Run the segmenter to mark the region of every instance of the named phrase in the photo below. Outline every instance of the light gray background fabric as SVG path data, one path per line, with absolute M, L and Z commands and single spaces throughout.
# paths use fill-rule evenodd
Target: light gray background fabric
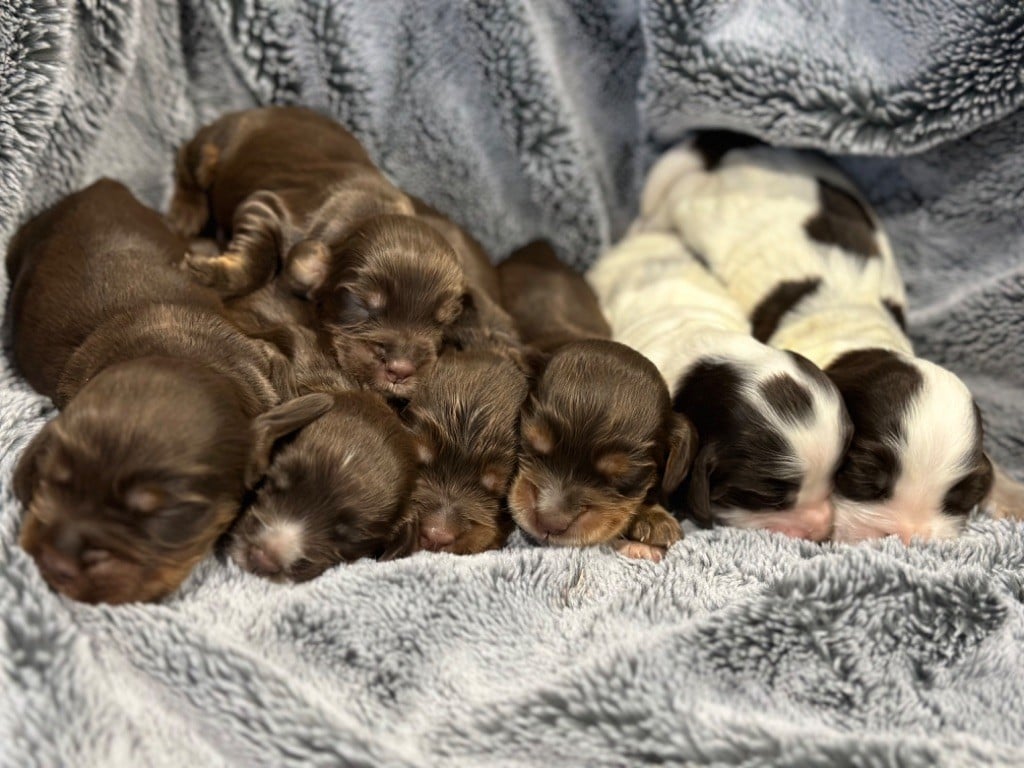
M 626 561 L 605 550 L 539 550 L 517 542 L 502 552 L 467 559 L 423 554 L 402 562 L 341 567 L 299 588 L 270 585 L 210 558 L 179 593 L 161 605 L 112 608 L 76 605 L 50 594 L 16 543 L 20 514 L 9 485 L 17 453 L 53 411 L 14 374 L 5 355 L 0 375 L 0 765 L 628 765 L 651 761 L 728 765 L 1021 765 L 1024 761 L 1024 527 L 981 520 L 958 542 L 906 548 L 891 541 L 851 548 L 812 545 L 765 534 L 721 530 L 691 534 L 659 565 Z M 1024 462 L 1024 6 L 1002 1 L 902 0 L 898 2 L 555 0 L 492 2 L 197 0 L 6 0 L 0 11 L 0 244 L 24 217 L 103 174 L 122 178 L 150 205 L 166 201 L 174 146 L 222 110 L 272 102 L 310 104 L 349 124 L 394 180 L 433 202 L 476 233 L 499 256 L 537 234 L 553 238 L 565 259 L 582 265 L 619 235 L 633 215 L 642 176 L 657 152 L 694 127 L 730 127 L 776 142 L 829 150 L 857 178 L 886 221 L 908 282 L 914 339 L 921 353 L 963 375 L 981 402 L 994 456 L 1020 476 Z

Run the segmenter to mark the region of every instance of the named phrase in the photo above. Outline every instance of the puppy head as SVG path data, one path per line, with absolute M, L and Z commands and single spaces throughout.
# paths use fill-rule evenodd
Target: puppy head
M 502 546 L 513 528 L 503 502 L 515 467 L 518 417 L 528 387 L 525 375 L 509 361 L 495 353 L 446 351 L 438 360 L 432 377 L 423 383 L 403 415 L 417 445 L 421 467 L 410 505 L 419 520 L 421 549 L 469 555 Z
M 19 543 L 35 559 L 45 580 L 58 592 L 86 603 L 120 603 L 158 599 L 176 589 L 234 518 L 241 499 L 251 441 L 250 424 L 232 384 L 201 367 L 149 358 L 113 366 L 99 373 L 33 441 L 19 462 L 15 479 L 16 492 L 28 509 Z
M 986 497 L 993 483 L 993 467 L 983 451 L 983 429 L 979 412 L 966 386 L 955 375 L 930 362 L 885 350 L 875 349 L 847 353 L 827 369 L 846 401 L 855 428 L 853 440 L 836 477 L 836 540 L 851 542 L 894 534 L 907 542 L 912 538 L 947 538 L 957 535 L 964 527 L 968 513 Z
M 415 457 L 412 443 L 395 415 L 376 396 L 360 391 L 333 396 L 320 393 L 299 397 L 256 419 L 258 458 L 254 466 L 267 468 L 252 505 L 244 512 L 232 533 L 230 556 L 242 568 L 274 580 L 299 582 L 311 579 L 333 566 L 365 557 L 394 557 L 412 552 L 417 530 L 405 511 L 415 474 Z
M 703 524 L 714 522 L 746 528 L 762 528 L 821 542 L 831 534 L 834 513 L 829 499 L 833 480 L 852 430 L 840 396 L 824 374 L 805 359 L 794 354 L 763 348 L 753 359 L 727 355 L 703 360 L 684 373 L 674 400 L 675 407 L 693 419 L 701 442 L 688 482 L 672 501 L 674 506 L 686 508 Z
M 593 545 L 619 537 L 642 506 L 663 490 L 672 491 L 681 483 L 690 465 L 695 439 L 689 420 L 672 413 L 667 389 L 654 366 L 641 355 L 613 341 L 591 340 L 566 344 L 551 356 L 521 414 L 519 470 L 509 495 L 509 505 L 516 523 L 537 540 L 558 545 Z
M 362 223 L 353 234 L 332 249 L 313 241 L 303 241 L 289 254 L 288 267 L 291 280 L 316 301 L 319 325 L 327 333 L 342 367 L 356 380 L 387 395 L 409 398 L 429 372 L 439 353 L 445 330 L 455 322 L 462 311 L 465 294 L 464 276 L 452 248 L 436 230 L 413 216 L 377 216 Z

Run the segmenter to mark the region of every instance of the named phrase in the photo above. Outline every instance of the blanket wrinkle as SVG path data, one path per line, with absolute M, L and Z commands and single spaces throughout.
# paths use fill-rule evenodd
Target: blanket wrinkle
M 608 549 L 542 549 L 517 534 L 503 551 L 471 557 L 420 554 L 406 560 L 337 567 L 309 584 L 282 587 L 244 573 L 223 558 L 209 557 L 174 595 L 159 605 L 108 607 L 73 604 L 50 592 L 16 541 L 22 512 L 10 484 L 17 457 L 54 409 L 19 378 L 5 349 L 0 368 L 0 767 L 144 765 L 617 766 L 647 763 L 782 766 L 879 765 L 905 766 L 1022 765 L 1024 749 L 1024 525 L 978 517 L 960 540 L 906 546 L 889 540 L 856 546 L 817 545 L 763 532 L 692 528 L 659 564 L 628 562 Z M 915 349 L 963 376 L 983 408 L 990 452 L 1012 473 L 1024 478 L 1024 217 L 1024 79 L 1024 5 L 997 1 L 921 0 L 852 4 L 788 0 L 596 0 L 435 3 L 343 0 L 8 0 L 0 15 L 0 245 L 27 216 L 102 175 L 121 177 L 148 204 L 167 204 L 175 148 L 200 125 L 226 111 L 269 102 L 309 104 L 350 126 L 393 180 L 442 209 L 478 236 L 497 258 L 539 235 L 551 238 L 564 260 L 582 267 L 620 236 L 635 215 L 640 185 L 656 155 L 694 128 L 730 127 L 778 144 L 817 148 L 834 155 L 879 210 L 906 276 Z

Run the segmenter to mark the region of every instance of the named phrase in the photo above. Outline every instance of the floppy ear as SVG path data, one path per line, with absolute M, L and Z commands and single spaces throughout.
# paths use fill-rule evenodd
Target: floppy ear
M 392 560 L 411 555 L 415 552 L 418 546 L 420 532 L 418 515 L 407 513 L 405 517 L 394 532 L 387 545 L 379 560 Z
M 996 462 L 992 461 L 986 454 L 985 459 L 990 462 L 993 472 L 993 479 L 991 489 L 982 503 L 983 507 L 988 508 L 996 518 L 1003 519 L 1024 520 L 1024 486 L 1010 477 Z
M 39 481 L 39 461 L 51 443 L 52 437 L 52 422 L 49 422 L 39 431 L 22 452 L 15 469 L 13 477 L 13 487 L 16 496 L 21 503 L 26 506 L 30 503 Z
M 664 492 L 669 493 L 675 491 L 685 478 L 693 462 L 698 443 L 698 437 L 695 427 L 685 415 L 673 412 L 669 437 L 669 450 L 664 469 L 662 488 Z
M 710 483 L 711 476 L 717 466 L 717 459 L 715 448 L 711 445 L 707 445 L 699 451 L 689 474 L 689 487 L 687 495 L 687 511 L 699 522 L 704 525 L 710 525 L 713 521 L 711 512 Z
M 247 488 L 253 488 L 269 467 L 274 445 L 280 439 L 304 427 L 321 416 L 334 406 L 334 397 L 324 393 L 314 393 L 290 400 L 257 417 L 253 423 L 254 440 L 245 480 Z
M 288 287 L 295 293 L 308 299 L 322 287 L 327 278 L 332 252 L 322 240 L 306 238 L 296 243 L 287 253 L 284 264 L 284 272 Z

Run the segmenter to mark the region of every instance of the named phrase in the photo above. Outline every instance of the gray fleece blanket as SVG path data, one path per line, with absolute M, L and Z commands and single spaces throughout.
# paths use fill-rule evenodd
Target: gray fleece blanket
M 854 547 L 818 546 L 751 531 L 693 532 L 658 565 L 624 560 L 606 550 L 542 550 L 517 542 L 502 552 L 468 558 L 423 554 L 391 564 L 359 563 L 298 587 L 270 585 L 211 557 L 175 596 L 159 605 L 110 608 L 76 605 L 50 594 L 16 541 L 20 515 L 9 481 L 18 452 L 53 410 L 13 373 L 6 355 L 0 369 L 0 766 L 221 765 L 629 765 L 649 763 L 748 765 L 1024 765 L 1024 527 L 980 519 L 960 541 L 909 547 L 888 541 Z M 120 177 L 153 206 L 166 201 L 174 145 L 222 110 L 272 102 L 308 104 L 334 115 L 356 132 L 392 177 L 468 226 L 498 255 L 533 236 L 547 235 L 566 259 L 582 265 L 621 233 L 635 211 L 639 184 L 655 153 L 694 127 L 729 127 L 778 143 L 826 149 L 858 179 L 886 221 L 909 284 L 914 339 L 922 354 L 959 372 L 975 391 L 987 420 L 991 453 L 1019 476 L 1024 467 L 1024 5 L 1004 0 L 899 0 L 885 4 L 796 0 L 535 0 L 436 2 L 405 0 L 132 0 L 4 0 L 0 10 L 0 245 L 24 217 L 101 174 Z

